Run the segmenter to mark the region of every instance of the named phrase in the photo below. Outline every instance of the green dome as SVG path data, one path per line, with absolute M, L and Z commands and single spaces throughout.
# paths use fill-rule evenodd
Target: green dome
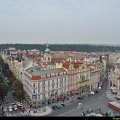
M 49 53 L 50 52 L 50 48 L 49 50 L 48 45 L 46 45 L 45 53 Z
M 50 49 L 48 48 L 46 48 L 45 53 L 51 52 L 50 51 Z

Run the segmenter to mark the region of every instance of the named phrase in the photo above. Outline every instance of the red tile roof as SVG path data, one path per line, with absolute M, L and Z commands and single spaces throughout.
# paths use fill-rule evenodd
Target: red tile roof
M 39 76 L 32 76 L 31 80 L 38 80 L 42 78 Z
M 54 62 L 61 62 L 66 59 L 62 57 L 59 58 L 52 58 L 51 61 Z
M 69 68 L 70 62 L 68 61 L 64 62 L 63 63 L 63 67 L 67 69 Z

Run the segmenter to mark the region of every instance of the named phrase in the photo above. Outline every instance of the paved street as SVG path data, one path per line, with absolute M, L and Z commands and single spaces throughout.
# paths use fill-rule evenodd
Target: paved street
M 22 112 L 18 111 L 14 111 L 12 112 L 6 113 L 6 116 L 9 116 L 7 117 L 12 116 L 29 116 L 31 115 L 27 112 L 29 111 Z
M 67 102 L 65 107 L 59 110 L 55 111 L 53 111 L 49 113 L 45 116 L 81 116 L 82 112 L 84 112 L 90 109 L 94 110 L 98 108 L 100 108 L 104 114 L 109 108 L 108 109 L 107 105 L 111 98 L 112 101 L 114 96 L 115 95 L 111 95 L 110 92 L 110 91 L 107 86 L 107 81 L 105 81 L 102 88 L 100 92 L 94 95 L 90 95 L 90 96 L 85 98 L 82 100 L 75 100 L 71 102 Z M 28 112 L 29 109 L 27 104 L 25 102 L 25 106 L 26 110 L 25 112 L 21 112 L 18 110 L 19 111 L 14 111 L 6 113 L 6 116 L 29 116 L 33 115 Z M 14 101 L 13 97 L 12 96 L 11 98 L 12 94 L 13 93 L 9 92 L 7 97 L 9 98 L 9 102 L 11 103 L 15 102 Z M 78 103 L 82 103 L 82 107 L 81 105 L 78 109 Z M 37 113 L 37 116 L 39 116 L 39 114 L 44 114 L 42 113 Z
M 104 82 L 104 84 L 100 92 L 94 95 L 92 95 L 82 100 L 78 100 L 74 102 L 69 105 L 68 105 L 64 108 L 60 110 L 56 111 L 54 111 L 50 114 L 47 116 L 81 116 L 82 112 L 84 111 L 84 112 L 89 109 L 91 109 L 95 110 L 96 108 L 100 108 L 102 111 L 103 112 L 107 111 L 109 108 L 108 109 L 107 105 L 110 100 L 107 98 L 106 93 L 107 86 L 107 82 L 108 81 Z M 83 110 L 81 112 L 81 110 L 77 108 L 79 102 L 80 102 L 84 105 L 82 105 Z

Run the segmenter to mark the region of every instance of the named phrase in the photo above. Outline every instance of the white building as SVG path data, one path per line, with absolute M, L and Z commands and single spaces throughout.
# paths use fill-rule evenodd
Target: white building
M 67 92 L 67 91 L 66 87 L 68 82 L 67 75 L 67 70 L 63 68 L 49 69 L 36 68 L 30 67 L 32 68 L 28 68 L 24 73 L 24 78 L 23 83 L 24 89 L 26 92 L 30 97 L 32 101 L 33 106 L 34 105 L 38 105 L 37 106 L 41 105 L 43 101 L 52 101 L 56 99 L 62 95 L 66 94 Z

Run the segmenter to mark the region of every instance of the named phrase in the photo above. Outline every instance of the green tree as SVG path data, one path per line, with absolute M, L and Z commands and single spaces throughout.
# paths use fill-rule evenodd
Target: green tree
M 2 58 L 1 56 L 0 59 L 0 66 L 2 67 L 4 63 L 3 59 Z
M 5 83 L 0 83 L 0 95 L 3 100 L 4 96 L 6 96 L 9 90 L 8 84 L 7 86 Z
M 6 63 L 4 63 L 2 69 L 2 71 L 4 74 L 6 70 L 9 69 L 9 65 Z
M 13 82 L 11 88 L 13 90 L 16 92 L 16 97 L 19 98 L 23 98 L 24 96 L 23 85 L 20 80 L 16 80 L 14 81 Z
M 9 77 L 8 76 L 9 83 L 8 83 L 10 87 L 16 79 L 13 75 Z
M 1 74 L 0 76 L 0 83 L 5 82 L 3 80 L 3 76 Z
M 11 70 L 7 69 L 4 73 L 5 77 L 9 77 L 13 75 L 12 74 Z

